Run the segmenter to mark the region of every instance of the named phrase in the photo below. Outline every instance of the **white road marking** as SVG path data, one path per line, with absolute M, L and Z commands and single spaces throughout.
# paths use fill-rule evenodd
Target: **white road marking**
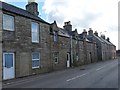
M 90 73 L 86 73 L 81 75 L 80 75 L 67 80 L 66 81 L 68 82 L 75 79 L 79 78 L 88 74 Z
M 34 81 L 36 79 L 40 79 L 40 76 L 37 76 L 39 77 L 35 77 L 34 79 L 26 79 L 14 82 L 10 82 L 10 83 L 3 84 L 3 86 L 12 84 L 16 83 L 14 84 L 19 84 L 23 82 L 24 83 L 31 82 L 29 81 Z M 79 78 L 88 74 L 89 74 L 89 72 L 84 74 L 83 74 L 72 78 L 65 81 L 67 81 L 68 82 L 75 79 Z M 112 62 L 112 63 L 104 65 L 105 66 L 100 67 L 97 69 L 95 70 L 98 71 L 106 67 L 106 66 L 114 64 L 114 62 Z M 116 63 L 115 62 L 115 64 L 116 64 Z
M 105 67 L 104 65 L 103 67 L 101 67 L 95 70 L 98 71 Z
M 107 64 L 95 70 L 98 71 L 104 68 L 109 65 L 113 65 L 115 63 L 113 62 L 109 64 Z
M 67 81 L 68 82 L 75 79 L 82 77 L 88 74 L 89 74 L 89 72 L 84 74 L 83 74 L 69 79 L 65 81 Z M 104 65 L 105 66 L 100 67 L 97 69 L 95 70 L 98 71 L 104 68 L 109 65 L 113 65 L 114 63 L 113 61 L 112 63 Z
M 10 83 L 7 83 L 8 86 Z

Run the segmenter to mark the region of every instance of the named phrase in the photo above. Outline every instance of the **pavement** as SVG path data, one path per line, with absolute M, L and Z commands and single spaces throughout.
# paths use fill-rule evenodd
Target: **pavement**
M 10 80 L 6 81 L 3 82 L 3 88 L 118 88 L 120 85 L 118 82 L 118 66 L 119 64 L 117 59 L 113 60 L 109 60 L 101 62 L 94 63 L 87 65 L 82 66 L 74 68 L 67 69 L 60 71 L 56 71 L 51 73 L 43 74 L 27 77 L 14 80 Z

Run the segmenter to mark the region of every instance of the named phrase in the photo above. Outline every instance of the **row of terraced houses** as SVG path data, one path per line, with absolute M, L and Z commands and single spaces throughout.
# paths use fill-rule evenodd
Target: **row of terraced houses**
M 0 2 L 0 33 L 0 74 L 0 80 L 5 80 L 17 78 L 27 76 L 53 71 L 57 70 L 64 69 L 71 67 L 78 66 L 95 62 L 100 61 L 108 60 L 116 58 L 116 46 L 111 43 L 109 39 L 105 37 L 105 35 L 98 36 L 98 32 L 97 31 L 93 32 L 92 28 L 89 28 L 88 33 L 86 29 L 84 29 L 82 33 L 78 35 L 77 29 L 73 30 L 72 26 L 70 21 L 64 23 L 64 24 L 63 28 L 58 27 L 56 21 L 52 22 L 54 23 L 49 23 L 45 21 L 38 16 L 39 15 L 38 8 L 38 4 L 29 0 L 27 5 L 26 6 L 26 10 L 24 10 L 15 6 L 8 4 L 4 2 Z

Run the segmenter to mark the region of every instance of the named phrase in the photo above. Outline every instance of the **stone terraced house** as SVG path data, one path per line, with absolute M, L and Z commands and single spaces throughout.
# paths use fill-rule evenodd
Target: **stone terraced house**
M 64 69 L 75 66 L 78 66 L 91 63 L 96 62 L 99 60 L 103 60 L 114 59 L 116 55 L 116 47 L 109 40 L 109 38 L 105 39 L 105 35 L 103 38 L 103 36 L 99 37 L 97 32 L 96 31 L 93 35 L 93 31 L 94 30 L 90 29 L 88 35 L 86 30 L 85 30 L 80 34 L 79 35 L 76 28 L 73 32 L 71 22 L 65 22 L 63 28 L 58 27 L 56 21 L 50 24 L 39 17 L 38 6 L 38 4 L 29 0 L 27 5 L 26 6 L 26 10 L 24 10 L 15 6 L 8 4 L 4 2 L 0 2 L 0 55 L 0 81 L 3 80 L 13 79 L 16 78 L 33 75 L 43 73 L 49 72 L 57 70 Z

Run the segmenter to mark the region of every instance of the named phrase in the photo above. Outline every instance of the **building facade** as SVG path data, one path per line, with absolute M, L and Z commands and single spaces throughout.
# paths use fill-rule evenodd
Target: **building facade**
M 116 46 L 111 43 L 108 37 L 106 40 L 105 35 L 101 35 L 99 38 L 98 33 L 96 30 L 94 34 L 93 32 L 94 31 L 90 28 L 88 32 L 90 33 L 87 35 L 87 37 L 88 39 L 93 42 L 93 41 L 96 42 L 97 48 L 97 57 L 98 61 L 102 61 L 111 59 L 115 59 L 116 57 Z
M 0 18 L 0 54 L 2 58 L 0 58 L 0 72 L 2 72 L 0 76 L 0 80 L 5 80 L 17 78 L 27 76 L 53 71 L 57 70 L 64 69 L 75 66 L 78 66 L 91 63 L 96 62 L 99 60 L 114 59 L 115 57 L 116 48 L 108 39 L 106 40 L 101 37 L 96 36 L 96 34 L 91 33 L 92 30 L 90 30 L 88 35 L 86 30 L 84 30 L 82 34 L 78 34 L 77 30 L 76 28 L 73 32 L 72 27 L 72 26 L 70 22 L 65 22 L 63 28 L 58 27 L 56 21 L 55 21 L 51 24 L 41 19 L 38 15 L 39 15 L 38 8 L 37 9 L 38 5 L 37 3 L 30 0 L 26 6 L 26 10 L 21 9 L 3 2 L 0 2 L 1 4 L 1 10 L 2 10 Z

